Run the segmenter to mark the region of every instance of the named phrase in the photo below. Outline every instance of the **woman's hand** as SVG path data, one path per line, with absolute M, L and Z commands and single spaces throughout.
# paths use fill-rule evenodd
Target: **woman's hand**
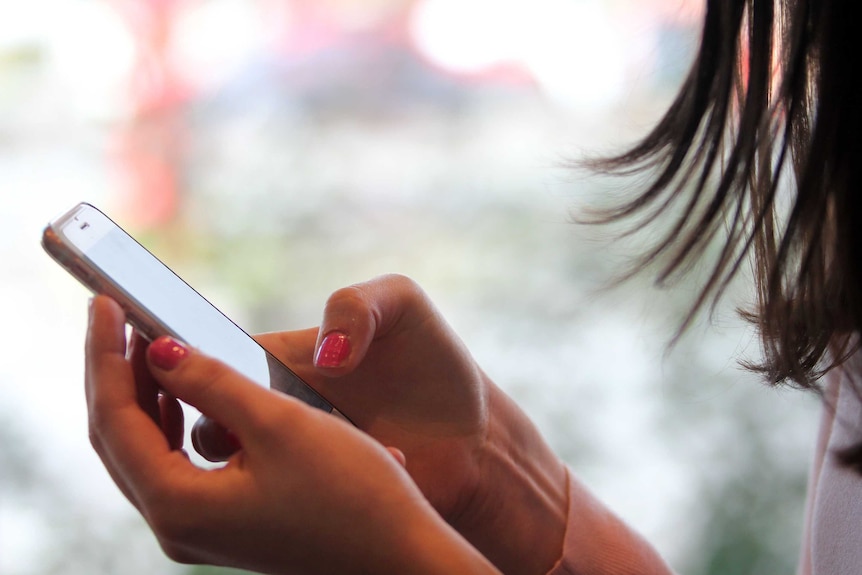
M 386 276 L 334 292 L 327 302 L 320 329 L 261 335 L 258 340 L 326 397 L 360 428 L 406 459 L 406 469 L 441 516 L 506 573 L 545 573 L 559 557 L 565 530 L 567 491 L 565 468 L 521 410 L 489 380 L 425 294 L 414 282 L 401 276 Z
M 313 573 L 491 573 L 494 568 L 435 513 L 400 464 L 378 443 L 354 427 L 281 394 L 263 389 L 220 363 L 165 337 L 157 340 L 144 352 L 139 338 L 127 357 L 123 313 L 114 301 L 101 296 L 93 299 L 86 348 L 86 386 L 92 443 L 118 486 L 147 520 L 168 555 L 177 561 L 235 566 L 270 573 L 302 572 Z M 221 469 L 204 470 L 192 465 L 181 449 L 181 416 L 175 397 L 229 428 L 242 446 Z

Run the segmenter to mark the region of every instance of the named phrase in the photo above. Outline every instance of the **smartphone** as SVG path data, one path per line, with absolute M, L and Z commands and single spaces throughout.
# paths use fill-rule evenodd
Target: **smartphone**
M 278 390 L 322 410 L 343 417 L 330 403 L 270 353 L 102 212 L 90 204 L 81 203 L 48 224 L 43 233 L 42 245 L 51 257 L 93 292 L 110 296 L 125 310 L 127 321 L 146 338 L 152 340 L 163 335 L 172 336 L 222 361 L 258 384 Z

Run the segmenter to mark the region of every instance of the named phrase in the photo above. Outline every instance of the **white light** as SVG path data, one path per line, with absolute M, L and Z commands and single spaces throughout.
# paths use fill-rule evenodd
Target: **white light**
M 0 50 L 28 47 L 41 42 L 45 33 L 45 17 L 50 7 L 50 0 L 34 0 L 27 2 L 14 2 L 0 3 Z
M 265 43 L 264 24 L 254 4 L 236 0 L 213 0 L 208 2 L 195 4 L 179 13 L 174 21 L 171 50 L 173 59 L 186 77 L 201 88 L 211 87 L 225 81 L 238 72 L 252 56 L 262 51 Z
M 129 73 L 133 62 L 135 49 L 133 41 L 123 21 L 113 9 L 102 2 L 54 2 L 50 8 L 50 16 L 41 15 L 46 25 L 44 42 L 48 47 L 55 75 L 65 96 L 65 100 L 76 112 L 85 116 L 101 119 L 114 117 L 123 113 Z
M 503 1 L 481 0 L 424 0 L 416 6 L 411 23 L 411 31 L 418 50 L 433 63 L 454 73 L 478 73 L 506 63 L 521 67 L 530 72 L 549 97 L 566 105 L 589 106 L 610 104 L 619 97 L 624 75 L 623 43 L 617 26 L 610 22 L 601 3 L 564 0 Z
M 521 2 L 496 2 L 492 0 L 424 0 L 416 6 L 411 22 L 411 32 L 420 51 L 433 62 L 442 67 L 456 72 L 467 73 L 479 72 L 498 64 L 516 59 L 519 51 L 519 24 L 529 14 L 529 8 Z
M 568 0 L 545 0 L 537 6 L 536 18 L 530 31 L 530 41 L 522 57 L 527 68 L 531 71 L 550 98 L 565 105 L 582 108 L 593 108 L 612 104 L 620 97 L 624 81 L 625 68 L 623 48 L 624 44 L 619 32 L 619 27 L 610 22 L 602 6 L 594 2 L 572 2 Z

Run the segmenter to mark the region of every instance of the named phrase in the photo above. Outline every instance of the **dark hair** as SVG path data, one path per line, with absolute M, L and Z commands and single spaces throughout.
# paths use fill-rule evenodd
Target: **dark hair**
M 649 223 L 670 210 L 677 214 L 662 239 L 642 257 L 638 269 L 660 261 L 659 282 L 686 271 L 718 236 L 722 245 L 685 326 L 702 306 L 717 299 L 753 252 L 757 290 L 757 308 L 746 314 L 759 327 L 764 356 L 755 366 L 772 385 L 782 383 L 819 391 L 817 377 L 845 360 L 859 345 L 850 335 L 862 327 L 862 172 L 859 62 L 862 51 L 854 40 L 860 34 L 851 3 L 840 0 L 708 0 L 699 53 L 674 102 L 655 128 L 645 138 L 620 155 L 587 161 L 588 168 L 615 175 L 651 174 L 650 184 L 631 200 L 601 213 L 600 221 L 618 221 L 644 215 Z M 855 461 L 862 462 L 862 452 L 857 452 Z

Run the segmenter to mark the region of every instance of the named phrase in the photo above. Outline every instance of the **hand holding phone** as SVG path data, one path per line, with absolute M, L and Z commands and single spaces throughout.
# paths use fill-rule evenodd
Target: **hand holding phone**
M 112 299 L 97 296 L 93 302 L 86 346 L 88 404 L 91 442 L 116 483 L 148 523 L 166 554 L 176 561 L 237 567 L 264 573 L 394 573 L 487 574 L 500 573 L 433 510 L 403 468 L 377 442 L 351 425 L 252 383 L 223 364 L 192 349 L 183 349 L 160 337 L 147 350 L 149 373 L 168 394 L 226 423 L 243 444 L 242 454 L 215 471 L 197 467 L 171 445 L 164 433 L 141 406 L 139 385 L 125 356 L 124 314 Z
M 327 300 L 320 329 L 264 334 L 259 341 L 337 405 L 349 406 L 351 421 L 390 450 L 402 462 L 424 495 L 442 517 L 506 573 L 546 573 L 560 557 L 568 497 L 565 467 L 527 416 L 483 371 L 424 290 L 410 279 L 399 275 L 386 275 L 336 291 Z M 349 344 L 349 353 L 339 355 L 343 360 L 315 366 L 311 360 L 326 339 L 335 335 Z
M 261 340 L 338 405 L 349 405 L 353 422 L 405 462 L 414 481 L 437 511 L 491 559 L 516 571 L 526 561 L 548 565 L 559 557 L 557 514 L 566 499 L 564 468 L 523 413 L 487 378 L 420 288 L 402 276 L 389 276 L 337 292 L 328 301 L 321 329 L 267 335 Z M 271 377 L 272 356 L 265 354 L 263 367 L 244 367 L 242 361 L 224 356 L 233 350 L 219 351 L 218 342 L 207 344 L 207 333 L 195 335 L 196 310 L 202 298 L 93 207 L 81 205 L 50 225 L 43 241 L 48 252 L 91 289 L 121 302 L 129 322 L 150 339 L 166 333 L 224 361 L 263 386 L 270 385 L 330 412 L 332 405 L 289 370 Z M 340 365 L 316 366 L 311 362 L 322 339 L 333 331 L 343 333 L 352 348 Z M 275 438 L 282 437 L 285 449 L 292 449 L 291 428 L 299 424 L 286 409 L 283 425 L 266 431 L 274 440 L 256 434 L 256 440 L 269 446 L 270 459 L 283 456 Z M 212 329 L 236 339 L 238 345 L 253 344 L 260 354 L 258 344 L 208 304 L 202 306 Z M 321 426 L 318 447 L 307 446 L 317 456 L 324 447 L 324 463 L 343 450 L 334 427 Z M 494 467 L 496 452 L 518 457 L 509 463 L 524 468 L 510 477 L 537 476 L 537 481 L 511 483 L 508 470 Z M 555 521 L 530 521 L 546 527 L 524 538 L 521 528 L 524 513 L 533 514 L 553 514 Z M 165 295 L 165 281 L 191 303 L 187 306 L 171 306 L 149 292 Z M 123 439 L 123 429 L 101 430 L 112 441 Z M 114 457 L 106 457 L 106 466 L 128 458 L 121 447 Z M 533 493 L 526 487 L 544 485 L 550 493 Z M 516 532 L 502 537 L 499 524 L 510 526 Z M 322 476 L 317 485 L 325 490 L 331 477 Z M 256 408 L 271 412 L 265 401 L 258 401 Z M 140 265 L 127 264 L 131 252 Z M 105 382 L 98 383 L 102 394 L 109 389 Z M 474 504 L 495 502 L 475 510 Z M 516 538 L 524 545 L 511 545 Z
M 81 203 L 51 222 L 44 230 L 42 241 L 44 249 L 61 265 L 94 293 L 107 295 L 119 303 L 125 312 L 128 322 L 149 341 L 163 335 L 169 335 L 222 361 L 262 386 L 279 390 L 327 412 L 335 411 L 331 404 L 135 240 L 108 217 L 90 204 Z

